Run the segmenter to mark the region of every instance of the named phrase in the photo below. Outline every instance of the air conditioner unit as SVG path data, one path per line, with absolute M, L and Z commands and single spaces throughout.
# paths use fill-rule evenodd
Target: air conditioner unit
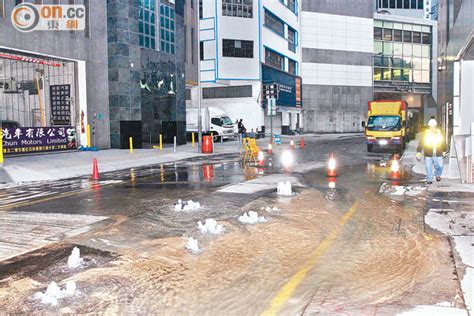
M 4 94 L 6 92 L 17 92 L 17 82 L 14 80 L 6 80 L 2 82 L 0 82 L 0 86 L 3 90 Z

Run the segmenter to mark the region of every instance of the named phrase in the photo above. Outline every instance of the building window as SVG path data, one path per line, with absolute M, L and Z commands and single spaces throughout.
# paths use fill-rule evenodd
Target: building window
M 383 40 L 386 41 L 392 41 L 392 30 L 390 29 L 383 29 Z
M 421 33 L 419 32 L 413 32 L 413 43 L 421 43 Z
M 200 51 L 200 59 L 201 61 L 205 59 L 204 54 L 204 41 L 203 43 L 201 40 L 199 49 Z
M 396 8 L 396 1 L 394 0 L 390 0 L 390 8 L 394 8 L 392 9 Z
M 281 55 L 267 48 L 265 48 L 265 64 L 274 68 L 276 68 L 280 70 L 284 70 L 284 57 Z
M 296 31 L 288 27 L 288 49 L 293 52 L 296 52 Z
M 228 57 L 249 58 L 253 58 L 253 41 L 223 39 L 223 57 Z
M 403 42 L 406 42 L 411 43 L 412 41 L 412 32 L 410 31 L 405 31 L 404 29 L 403 34 Z
M 374 27 L 374 39 L 382 40 L 382 28 L 376 27 Z
M 404 9 L 410 9 L 410 0 L 404 0 Z
M 175 54 L 175 13 L 174 8 L 164 4 L 160 4 L 160 50 L 166 53 L 171 54 Z
M 202 19 L 203 17 L 203 0 L 199 0 L 199 18 Z
M 431 44 L 431 34 L 429 33 L 422 33 L 422 44 Z
M 277 17 L 271 13 L 267 10 L 265 10 L 265 20 L 264 25 L 269 28 L 271 29 L 281 36 L 284 37 L 284 29 L 285 29 L 283 21 L 282 21 Z
M 287 6 L 292 12 L 296 14 L 297 12 L 296 1 L 294 0 L 288 0 L 287 2 Z
M 253 0 L 222 0 L 222 16 L 228 16 L 246 18 L 253 18 Z
M 155 1 L 140 0 L 139 5 L 139 44 L 140 46 L 152 49 L 156 49 L 156 36 L 155 32 L 156 30 L 155 7 Z
M 400 42 L 402 42 L 402 30 L 394 30 L 393 33 L 393 41 Z
M 296 65 L 296 61 L 289 59 L 288 62 L 288 73 L 295 75 L 297 74 Z
M 418 0 L 418 9 L 423 9 L 423 0 Z

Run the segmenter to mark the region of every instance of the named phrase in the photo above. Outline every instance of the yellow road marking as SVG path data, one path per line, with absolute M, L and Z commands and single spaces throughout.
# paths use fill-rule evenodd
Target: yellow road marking
M 292 278 L 285 284 L 274 298 L 268 307 L 261 315 L 276 315 L 289 298 L 290 298 L 298 286 L 308 273 L 315 265 L 324 252 L 327 250 L 335 239 L 342 228 L 352 216 L 358 207 L 359 202 L 358 199 L 343 216 L 336 227 L 319 245 L 313 252 L 310 258 L 298 272 L 292 276 Z

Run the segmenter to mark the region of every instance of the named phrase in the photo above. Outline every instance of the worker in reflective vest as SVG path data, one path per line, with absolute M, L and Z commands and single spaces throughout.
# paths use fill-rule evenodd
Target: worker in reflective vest
M 432 184 L 433 180 L 433 165 L 434 167 L 434 176 L 436 177 L 436 181 L 441 181 L 441 176 L 443 169 L 443 158 L 446 153 L 446 144 L 445 139 L 443 134 L 437 126 L 437 123 L 435 119 L 430 119 L 428 123 L 428 129 L 424 131 L 418 144 L 416 158 L 420 161 L 423 153 L 425 160 L 425 166 L 427 178 L 427 184 Z

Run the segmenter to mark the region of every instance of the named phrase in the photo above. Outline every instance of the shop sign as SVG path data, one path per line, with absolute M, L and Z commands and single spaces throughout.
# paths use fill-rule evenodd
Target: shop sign
M 278 87 L 278 97 L 276 101 L 276 106 L 297 107 L 301 107 L 302 105 L 301 91 L 302 87 L 301 82 L 301 78 L 273 68 L 269 67 L 265 65 L 262 65 L 262 80 L 264 84 L 276 84 Z
M 16 127 L 2 128 L 2 134 L 3 150 L 4 154 L 15 154 L 63 150 L 74 149 L 76 148 L 76 131 L 75 127 L 69 126 L 62 126 L 60 127 Z

